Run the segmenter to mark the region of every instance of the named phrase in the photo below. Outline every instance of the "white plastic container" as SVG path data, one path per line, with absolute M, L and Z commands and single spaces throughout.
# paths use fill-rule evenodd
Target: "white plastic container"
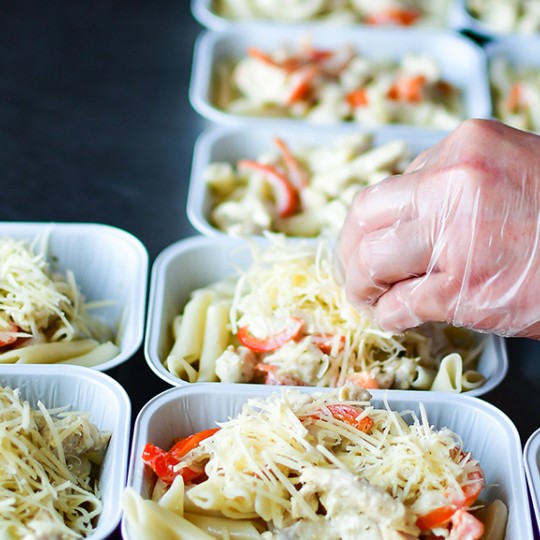
M 39 399 L 48 409 L 69 406 L 69 411 L 90 412 L 90 419 L 100 430 L 110 431 L 112 435 L 102 467 L 99 482 L 103 506 L 103 511 L 99 518 L 93 534 L 87 540 L 106 540 L 119 524 L 121 515 L 120 498 L 125 485 L 128 461 L 131 414 L 131 404 L 127 394 L 121 385 L 105 374 L 78 366 L 66 365 L 1 365 L 0 370 L 0 385 L 20 389 L 22 399 L 28 400 L 31 406 L 36 407 Z
M 303 36 L 310 35 L 314 48 L 333 49 L 350 44 L 368 58 L 377 58 L 398 62 L 408 53 L 426 54 L 436 61 L 440 69 L 442 78 L 461 90 L 465 117 L 489 118 L 491 107 L 487 79 L 485 55 L 480 47 L 467 38 L 448 30 L 431 30 L 427 29 L 352 27 L 342 28 L 337 32 L 332 32 L 322 25 L 312 26 L 303 25 L 279 26 L 270 27 L 254 24 L 235 25 L 234 29 L 218 32 L 207 31 L 202 33 L 196 41 L 189 97 L 192 105 L 199 114 L 214 122 L 231 125 L 257 124 L 263 120 L 270 127 L 279 123 L 283 128 L 307 121 L 302 119 L 236 115 L 217 108 L 212 101 L 213 78 L 216 67 L 224 62 L 244 57 L 249 46 L 254 46 L 266 51 L 285 43 L 296 44 Z M 400 125 L 388 123 L 387 127 Z
M 201 236 L 178 241 L 161 252 L 156 259 L 152 269 L 144 352 L 146 360 L 152 370 L 161 378 L 173 386 L 180 386 L 193 384 L 176 377 L 161 364 L 172 348 L 172 321 L 182 310 L 193 290 L 235 274 L 238 268 L 246 268 L 251 260 L 249 248 L 245 240 L 222 236 L 207 237 Z M 504 340 L 498 336 L 487 335 L 484 349 L 480 358 L 477 370 L 486 377 L 486 382 L 483 386 L 464 393 L 475 396 L 481 395 L 495 388 L 504 378 L 508 369 L 508 362 Z M 209 383 L 220 387 L 224 383 Z
M 373 405 L 382 407 L 382 398 L 386 396 L 392 411 L 415 410 L 418 414 L 420 401 L 425 405 L 430 424 L 438 428 L 447 427 L 462 437 L 464 447 L 478 459 L 485 473 L 487 487 L 480 496 L 489 502 L 499 498 L 509 507 L 509 518 L 505 540 L 533 540 L 531 517 L 527 502 L 527 492 L 520 441 L 516 428 L 507 416 L 495 407 L 481 400 L 467 396 L 426 392 L 411 393 L 406 391 L 373 391 Z M 206 384 L 167 390 L 152 400 L 140 411 L 135 424 L 127 486 L 131 487 L 144 498 L 148 498 L 153 484 L 153 475 L 140 458 L 144 445 L 148 442 L 167 448 L 171 446 L 175 437 L 183 437 L 200 430 L 215 427 L 217 422 L 226 420 L 239 412 L 243 403 L 251 397 L 260 397 L 279 391 L 274 387 L 249 387 L 233 385 L 215 385 Z M 122 522 L 123 538 L 130 539 L 125 517 Z
M 227 18 L 217 13 L 212 7 L 213 0 L 191 0 L 191 11 L 196 20 L 202 25 L 209 29 L 221 31 L 229 28 L 238 22 Z M 341 27 L 350 25 L 363 26 L 362 24 L 343 20 L 342 16 L 337 20 L 328 20 L 324 19 L 313 21 L 306 21 L 315 24 L 319 24 L 326 25 L 339 31 Z M 452 12 L 455 4 L 454 0 L 448 0 L 448 6 L 446 18 L 442 17 L 440 21 L 432 21 L 438 23 L 442 26 L 450 27 L 452 23 Z M 284 24 L 279 22 L 267 21 L 267 24 Z M 264 21 L 261 20 L 256 21 L 248 21 L 260 23 Z
M 48 232 L 48 244 L 47 259 L 52 270 L 64 273 L 68 270 L 72 270 L 77 284 L 88 302 L 104 300 L 111 304 L 99 309 L 93 309 L 91 314 L 117 330 L 116 344 L 121 348 L 119 354 L 110 360 L 93 368 L 100 371 L 108 370 L 128 360 L 138 349 L 142 343 L 146 302 L 148 267 L 148 255 L 145 247 L 135 236 L 121 229 L 103 224 L 84 223 L 0 222 L 0 237 L 8 237 L 30 241 L 44 233 Z
M 538 528 L 540 528 L 540 428 L 530 436 L 525 445 L 524 450 L 524 458 L 525 470 L 528 483 L 535 516 Z
M 513 38 L 520 35 L 534 35 L 530 34 L 519 33 L 515 31 L 505 31 L 492 25 L 478 17 L 471 14 L 467 7 L 469 1 L 465 0 L 453 0 L 454 4 L 452 12 L 452 27 L 458 30 L 462 30 L 470 32 L 475 35 L 487 40 L 494 40 L 499 41 Z M 513 5 L 517 11 L 519 3 L 516 2 Z M 511 1 L 509 6 L 512 7 Z
M 282 137 L 293 150 L 297 147 L 307 147 L 318 148 L 333 143 L 347 133 L 365 132 L 373 134 L 375 147 L 398 139 L 406 142 L 412 158 L 437 142 L 447 134 L 447 132 L 415 128 L 388 131 L 383 128 L 367 129 L 358 126 L 354 129 L 347 127 L 332 126 L 319 130 L 306 126 L 299 126 L 295 129 L 277 125 L 272 129 L 263 127 L 231 128 L 221 126 L 208 128 L 197 140 L 194 151 L 187 202 L 187 215 L 192 225 L 201 233 L 207 235 L 223 235 L 227 234 L 211 224 L 209 217 L 212 207 L 211 193 L 204 178 L 205 167 L 214 162 L 226 162 L 235 165 L 239 159 L 255 159 L 260 155 L 275 147 L 272 140 L 275 136 Z

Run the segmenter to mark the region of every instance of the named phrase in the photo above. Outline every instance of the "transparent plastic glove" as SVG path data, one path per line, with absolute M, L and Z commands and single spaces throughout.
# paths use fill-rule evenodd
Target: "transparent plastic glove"
M 467 120 L 440 142 L 417 157 L 402 175 L 391 177 L 359 193 L 350 209 L 338 241 L 337 256 L 348 297 L 353 303 L 373 305 L 375 318 L 386 330 L 401 331 L 427 321 L 445 321 L 451 324 L 507 336 L 522 336 L 540 338 L 540 136 L 520 131 L 491 120 Z

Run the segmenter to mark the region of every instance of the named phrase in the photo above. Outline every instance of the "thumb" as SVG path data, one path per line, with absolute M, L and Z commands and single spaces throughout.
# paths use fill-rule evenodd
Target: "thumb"
M 452 322 L 452 316 L 459 288 L 452 285 L 444 273 L 432 273 L 399 282 L 388 289 L 379 299 L 374 309 L 374 314 L 377 321 L 384 330 L 398 333 L 428 321 L 439 322 Z

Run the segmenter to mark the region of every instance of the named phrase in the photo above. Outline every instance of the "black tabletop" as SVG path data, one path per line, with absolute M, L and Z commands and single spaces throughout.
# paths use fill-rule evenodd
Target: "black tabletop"
M 20 0 L 4 0 L 0 13 L 0 180 L 2 188 L 0 220 L 11 221 L 100 222 L 120 227 L 137 236 L 147 248 L 151 264 L 159 252 L 174 241 L 196 234 L 186 217 L 186 201 L 193 147 L 197 136 L 208 124 L 196 114 L 189 104 L 188 95 L 194 39 L 202 29 L 191 15 L 188 1 L 98 0 L 52 0 L 48 2 Z M 517 427 L 523 443 L 540 425 L 540 342 L 511 338 L 507 342 L 510 367 L 508 376 L 499 387 L 483 397 L 507 413 Z M 132 401 L 134 420 L 143 403 L 170 386 L 154 375 L 146 363 L 141 348 L 131 360 L 108 373 L 126 388 Z

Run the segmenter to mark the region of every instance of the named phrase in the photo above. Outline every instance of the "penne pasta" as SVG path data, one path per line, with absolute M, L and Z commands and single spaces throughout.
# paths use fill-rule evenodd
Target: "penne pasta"
M 230 339 L 230 334 L 228 328 L 229 312 L 231 304 L 231 300 L 222 300 L 218 302 L 209 304 L 207 309 L 202 348 L 199 365 L 198 378 L 198 382 L 208 382 L 217 380 L 215 367 L 216 359 L 225 351 Z

